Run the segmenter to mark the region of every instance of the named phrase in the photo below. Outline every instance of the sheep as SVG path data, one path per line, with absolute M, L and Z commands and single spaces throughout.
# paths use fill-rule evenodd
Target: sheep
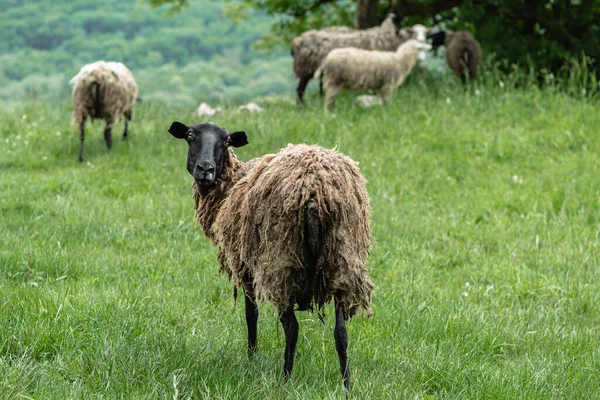
M 342 48 L 331 51 L 327 56 L 315 74 L 315 79 L 322 75 L 326 90 L 325 111 L 331 111 L 335 106 L 336 98 L 341 89 L 352 90 L 378 90 L 384 103 L 389 102 L 394 89 L 400 85 L 412 70 L 416 63 L 420 50 L 431 49 L 431 45 L 412 39 L 400 45 L 395 52 L 372 51 L 353 48 Z
M 475 79 L 482 60 L 482 51 L 479 42 L 474 38 L 472 34 L 466 31 L 460 31 L 454 32 L 442 30 L 434 34 L 427 36 L 432 39 L 432 47 L 434 51 L 442 45 L 446 45 L 446 59 L 449 66 L 455 75 L 461 78 L 462 83 L 466 85 L 467 77 L 465 69 L 468 71 L 469 80 Z
M 365 268 L 371 240 L 369 219 L 370 205 L 365 180 L 360 174 L 356 163 L 348 157 L 335 151 L 309 145 L 289 145 L 276 154 L 270 154 L 245 162 L 239 162 L 231 148 L 248 144 L 247 133 L 240 131 L 231 133 L 212 123 L 189 125 L 174 121 L 168 130 L 175 138 L 187 140 L 188 146 L 187 169 L 194 179 L 194 202 L 196 218 L 204 233 L 218 248 L 220 271 L 226 273 L 234 284 L 234 297 L 239 287 L 244 290 L 249 356 L 255 351 L 258 310 L 257 304 L 268 301 L 277 309 L 286 337 L 284 374 L 287 378 L 292 372 L 299 327 L 294 310 L 316 310 L 320 318 L 324 317 L 323 308 L 333 298 L 335 302 L 335 340 L 343 383 L 347 389 L 350 383 L 347 350 L 348 341 L 345 322 L 359 310 L 371 316 L 370 304 L 373 287 Z
M 88 117 L 95 119 L 104 119 L 106 123 L 104 135 L 108 149 L 112 148 L 112 127 L 118 120 L 122 113 L 125 118 L 125 127 L 123 135 L 124 141 L 128 135 L 128 123 L 132 118 L 134 105 L 138 97 L 138 88 L 132 73 L 126 66 L 118 62 L 97 61 L 86 65 L 68 82 L 74 86 L 72 92 L 73 102 L 72 123 L 78 125 L 80 129 L 80 146 L 78 160 L 83 161 L 83 145 L 85 137 L 85 122 Z
M 396 24 L 398 20 L 394 14 L 389 14 L 380 26 L 364 30 L 357 30 L 341 27 L 332 27 L 319 30 L 310 30 L 293 39 L 291 46 L 291 53 L 293 57 L 293 66 L 294 72 L 299 81 L 297 89 L 297 99 L 299 107 L 304 104 L 303 97 L 306 86 L 323 60 L 331 50 L 337 48 L 352 47 L 375 50 L 394 50 L 403 42 L 409 39 L 412 33 L 407 30 L 399 30 Z

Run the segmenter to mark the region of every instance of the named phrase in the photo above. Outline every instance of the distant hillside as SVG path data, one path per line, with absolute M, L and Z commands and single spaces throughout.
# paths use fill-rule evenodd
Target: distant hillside
M 5 104 L 33 98 L 47 100 L 67 98 L 70 92 L 68 81 L 83 64 L 101 59 L 122 61 L 132 70 L 140 86 L 141 96 L 146 100 L 155 100 L 171 104 L 193 106 L 202 101 L 217 102 L 238 102 L 266 95 L 292 91 L 293 77 L 289 53 L 282 49 L 268 57 L 252 49 L 252 45 L 261 34 L 268 31 L 273 19 L 264 15 L 253 15 L 247 20 L 234 24 L 223 16 L 224 2 L 212 0 L 196 0 L 179 14 L 162 17 L 162 10 L 155 10 L 138 0 L 46 0 L 31 2 L 20 0 L 3 0 L 0 10 L 0 100 Z

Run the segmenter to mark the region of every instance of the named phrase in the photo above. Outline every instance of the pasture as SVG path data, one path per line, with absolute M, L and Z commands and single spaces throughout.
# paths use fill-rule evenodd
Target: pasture
M 485 85 L 467 90 L 442 84 L 432 87 L 414 84 L 400 88 L 390 107 L 361 110 L 350 105 L 354 96 L 341 97 L 336 115 L 323 115 L 321 99 L 308 97 L 308 108 L 298 112 L 290 101 L 273 101 L 262 114 L 237 114 L 231 111 L 211 119 L 230 130 L 246 130 L 251 144 L 235 151 L 242 161 L 280 149 L 288 143 L 312 143 L 335 147 L 359 162 L 372 200 L 373 246 L 368 265 L 374 285 L 373 318 L 358 316 L 348 323 L 350 364 L 353 380 L 349 398 L 463 399 L 468 398 L 510 399 L 593 398 L 600 392 L 600 113 L 595 103 L 567 96 L 553 89 L 516 89 L 509 85 Z M 246 331 L 242 299 L 233 307 L 231 284 L 218 271 L 216 252 L 194 222 L 191 179 L 185 167 L 187 145 L 172 138 L 166 131 L 172 121 L 201 122 L 187 110 L 145 104 L 138 105 L 127 143 L 120 141 L 122 122 L 115 127 L 113 150 L 108 154 L 102 135 L 103 123 L 88 124 L 83 163 L 77 162 L 78 132 L 69 123 L 71 106 L 67 102 L 55 104 L 33 103 L 0 113 L 0 399 L 124 398 L 297 399 L 344 398 L 333 337 L 333 309 L 330 305 L 323 325 L 314 314 L 299 313 L 300 335 L 294 373 L 287 383 L 282 379 L 284 336 L 276 314 L 268 303 L 260 306 L 257 355 L 249 360 L 246 355 Z

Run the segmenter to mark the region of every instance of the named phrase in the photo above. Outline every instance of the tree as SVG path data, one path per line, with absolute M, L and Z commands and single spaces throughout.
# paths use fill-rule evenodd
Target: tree
M 281 18 L 271 27 L 271 33 L 262 37 L 262 45 L 273 46 L 279 44 L 287 46 L 293 37 L 308 29 L 334 25 L 353 25 L 358 29 L 365 29 L 379 24 L 389 12 L 395 13 L 405 26 L 419 22 L 430 25 L 440 25 L 453 30 L 469 30 L 477 37 L 486 53 L 495 53 L 502 60 L 539 69 L 545 68 L 556 72 L 569 57 L 580 57 L 583 52 L 593 59 L 600 59 L 600 0 L 368 0 L 229 0 L 228 16 L 233 19 L 246 17 L 251 9 L 258 10 Z M 169 5 L 180 7 L 189 0 L 146 0 L 155 5 Z

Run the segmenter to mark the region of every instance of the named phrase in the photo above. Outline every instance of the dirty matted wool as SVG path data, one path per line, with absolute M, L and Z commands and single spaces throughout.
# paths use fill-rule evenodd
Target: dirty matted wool
M 356 163 L 348 157 L 335 151 L 308 145 L 289 145 L 278 153 L 240 164 L 230 151 L 224 162 L 223 177 L 218 188 L 204 197 L 196 190 L 195 198 L 198 220 L 208 237 L 219 246 L 221 270 L 229 275 L 237 287 L 243 287 L 255 300 L 271 302 L 281 313 L 295 304 L 306 292 L 307 268 L 315 268 L 316 274 L 311 290 L 311 307 L 316 306 L 319 311 L 334 297 L 343 305 L 349 318 L 361 309 L 370 316 L 370 303 L 373 286 L 365 269 L 371 240 L 369 220 L 370 206 L 365 180 L 360 174 Z M 315 219 L 319 226 L 316 265 L 309 265 L 306 255 L 307 237 L 306 223 L 308 218 Z
M 105 120 L 108 128 L 112 127 L 118 120 L 121 115 L 126 114 L 131 115 L 138 95 L 138 88 L 132 73 L 121 63 L 99 61 L 82 67 L 80 71 L 71 81 L 73 88 L 72 94 L 73 104 L 72 123 L 79 125 L 88 117 Z M 96 91 L 96 101 L 94 101 L 93 91 Z

